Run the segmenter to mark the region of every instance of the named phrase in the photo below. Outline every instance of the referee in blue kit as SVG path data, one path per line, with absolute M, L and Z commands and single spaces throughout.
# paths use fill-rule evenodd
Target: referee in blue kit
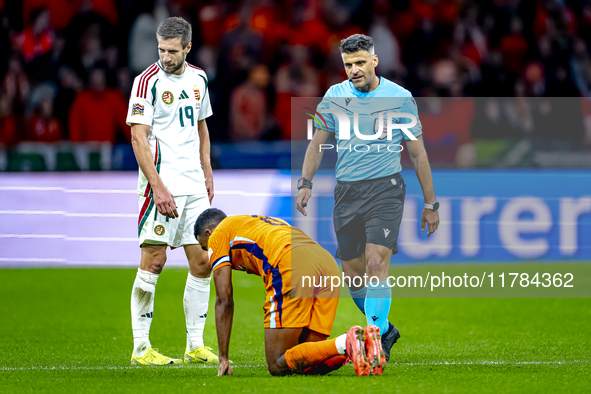
M 398 329 L 388 320 L 391 303 L 391 290 L 387 284 L 391 255 L 398 252 L 397 239 L 403 212 L 406 186 L 400 172 L 400 142 L 404 139 L 424 195 L 425 203 L 422 215 L 422 232 L 428 226 L 428 237 L 437 230 L 439 223 L 438 206 L 434 191 L 430 166 L 422 138 L 422 130 L 415 101 L 409 91 L 375 73 L 378 62 L 371 36 L 356 34 L 341 41 L 341 52 L 348 80 L 330 87 L 318 107 L 318 111 L 326 121 L 326 128 L 317 128 L 306 153 L 296 199 L 296 207 L 305 216 L 307 204 L 312 194 L 313 178 L 318 168 L 330 137 L 335 133 L 338 155 L 336 170 L 337 185 L 335 191 L 334 223 L 338 244 L 336 257 L 341 259 L 344 274 L 352 278 L 359 276 L 377 277 L 380 281 L 378 286 L 349 287 L 349 290 L 357 306 L 366 317 L 368 324 L 373 324 L 380 328 L 384 353 L 388 361 L 391 349 L 400 336 Z M 388 120 L 398 123 L 409 123 L 384 116 L 378 117 L 378 113 L 393 111 L 414 115 L 417 121 L 415 125 L 406 129 L 393 129 L 391 138 L 361 138 L 350 130 L 350 138 L 342 138 L 335 125 L 339 120 L 334 110 L 342 111 L 353 122 L 356 112 L 359 133 L 370 136 L 380 132 L 385 133 Z

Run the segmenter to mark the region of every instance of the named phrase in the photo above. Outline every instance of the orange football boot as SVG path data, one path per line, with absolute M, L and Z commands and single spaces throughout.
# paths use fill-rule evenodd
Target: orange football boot
M 386 358 L 382 346 L 380 330 L 377 326 L 370 324 L 364 328 L 364 332 L 366 353 L 367 360 L 374 375 L 382 375 L 386 365 Z
M 364 329 L 359 326 L 353 326 L 346 332 L 346 353 L 350 360 L 353 364 L 355 371 L 358 376 L 369 376 L 371 371 L 370 365 L 367 359 L 366 354 L 364 333 Z

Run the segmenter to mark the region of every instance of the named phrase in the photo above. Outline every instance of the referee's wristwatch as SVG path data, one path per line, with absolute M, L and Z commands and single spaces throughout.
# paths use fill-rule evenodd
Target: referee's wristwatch
M 302 188 L 309 188 L 311 191 L 313 183 L 311 181 L 304 178 L 302 178 L 298 180 L 297 187 L 298 190 Z
M 439 202 L 435 201 L 434 203 L 430 204 L 425 203 L 424 206 L 424 208 L 432 211 L 437 211 L 439 207 Z

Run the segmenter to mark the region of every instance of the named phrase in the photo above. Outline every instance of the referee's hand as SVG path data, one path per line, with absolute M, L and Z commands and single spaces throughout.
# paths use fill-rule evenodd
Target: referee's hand
M 428 237 L 436 231 L 439 225 L 439 216 L 437 211 L 433 211 L 428 209 L 424 209 L 422 215 L 422 232 L 424 232 L 427 223 L 428 229 Z
M 310 189 L 306 187 L 302 187 L 298 192 L 296 196 L 296 208 L 305 216 L 307 216 L 307 213 L 305 209 L 310 198 L 312 194 Z

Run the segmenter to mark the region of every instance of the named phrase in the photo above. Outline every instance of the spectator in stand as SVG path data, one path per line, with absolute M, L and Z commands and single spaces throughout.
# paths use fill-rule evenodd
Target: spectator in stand
M 150 66 L 154 63 L 155 52 L 151 50 L 147 50 L 147 48 L 152 48 L 156 34 L 158 24 L 169 16 L 165 3 L 161 0 L 153 0 L 152 2 L 148 1 L 146 6 L 148 9 L 136 18 L 130 30 L 129 37 L 128 64 L 133 75 L 139 75 Z
M 38 89 L 37 99 L 35 99 L 33 114 L 26 124 L 26 131 L 24 141 L 20 142 L 16 148 L 19 153 L 32 154 L 37 154 L 43 157 L 46 169 L 50 171 L 56 170 L 57 166 L 57 155 L 59 147 L 58 142 L 62 140 L 62 134 L 60 122 L 54 115 L 53 110 L 54 90 L 45 86 Z
M 13 115 L 17 117 L 22 116 L 30 91 L 30 86 L 28 77 L 24 70 L 20 54 L 15 53 L 10 57 L 8 65 L 8 71 L 4 77 L 2 89 L 3 95 L 7 96 L 10 103 L 10 107 Z
M 12 49 L 12 44 L 10 36 L 14 33 L 11 30 L 9 18 L 0 10 L 0 75 L 4 75 L 7 70 L 8 62 Z
M 291 45 L 289 50 L 290 58 L 289 62 L 280 66 L 277 71 L 275 80 L 276 98 L 275 115 L 279 122 L 281 127 L 283 139 L 291 140 L 291 130 L 290 117 L 286 116 L 291 110 L 291 97 L 316 97 L 320 94 L 319 77 L 318 72 L 312 65 L 310 61 L 307 47 L 297 44 Z
M 388 79 L 393 79 L 395 75 L 400 73 L 403 71 L 403 67 L 400 61 L 400 47 L 397 39 L 388 25 L 387 16 L 385 15 L 376 15 L 373 20 L 368 34 L 373 38 L 374 43 L 375 53 L 380 53 L 378 69 L 380 75 L 381 75 Z
M 211 129 L 217 131 L 216 135 L 212 135 L 213 139 L 224 140 L 227 136 L 219 133 L 226 133 L 229 128 L 229 106 L 230 96 L 233 88 L 247 79 L 249 70 L 254 66 L 261 63 L 263 47 L 262 37 L 249 27 L 250 13 L 248 7 L 243 7 L 238 14 L 228 18 L 235 21 L 237 25 L 223 35 L 218 46 L 217 75 L 223 78 L 217 78 L 215 85 L 212 89 L 212 104 L 217 107 L 215 119 Z
M 505 69 L 514 76 L 518 76 L 521 72 L 525 64 L 527 49 L 527 43 L 523 35 L 522 28 L 523 30 L 523 23 L 518 17 L 514 17 L 511 21 L 510 26 L 510 33 L 501 39 L 499 46 L 503 57 Z
M 0 171 L 6 170 L 7 166 L 7 149 L 15 143 L 17 138 L 16 131 L 16 125 L 14 117 L 11 114 L 10 102 L 9 98 L 5 96 L 1 96 L 0 99 Z
M 266 130 L 269 126 L 268 115 L 268 101 L 266 93 L 266 89 L 269 81 L 269 72 L 266 66 L 262 65 L 258 65 L 253 67 L 249 74 L 248 80 L 235 88 L 231 95 L 230 106 L 231 127 L 230 136 L 232 141 L 236 142 L 258 140 L 262 140 Z
M 11 146 L 17 141 L 16 126 L 15 120 L 11 113 L 11 103 L 8 97 L 4 96 L 0 96 L 0 144 L 7 146 Z
M 246 77 L 249 69 L 260 62 L 262 55 L 262 37 L 256 32 L 249 27 L 250 15 L 249 11 L 247 7 L 243 7 L 239 13 L 236 27 L 223 35 L 218 48 L 219 54 L 218 65 L 220 69 L 219 75 L 227 76 L 231 79 L 241 78 L 242 82 Z
M 486 55 L 488 48 L 487 40 L 478 24 L 478 8 L 474 6 L 467 8 L 464 16 L 456 23 L 453 40 L 455 45 L 459 48 L 461 55 L 465 58 L 470 60 L 474 65 L 479 66 Z
M 117 90 L 106 86 L 106 74 L 103 68 L 95 68 L 90 72 L 88 88 L 78 93 L 71 108 L 69 117 L 70 139 L 77 144 L 75 154 L 78 165 L 82 171 L 90 169 L 89 160 L 89 152 L 98 150 L 101 154 L 101 169 L 111 169 L 111 162 L 112 146 L 117 140 L 117 131 L 123 132 L 129 141 L 129 129 L 125 123 L 127 108 L 127 102 L 121 93 Z
M 78 75 L 85 79 L 87 78 L 89 72 L 99 64 L 105 64 L 110 68 L 113 57 L 112 47 L 121 46 L 121 36 L 118 32 L 117 28 L 109 22 L 109 19 L 91 7 L 93 5 L 85 1 L 86 6 L 80 8 L 81 12 L 73 17 L 64 34 L 68 39 L 64 53 L 64 63 L 74 70 Z M 109 16 L 112 18 L 117 17 L 117 13 Z
M 224 17 L 224 4 L 221 2 L 215 2 L 212 4 L 205 4 L 198 13 L 198 25 L 204 45 L 211 47 L 216 47 L 224 33 L 224 25 L 223 21 Z M 193 27 L 197 30 L 197 26 Z M 207 73 L 208 77 L 211 74 Z
M 22 15 L 26 26 L 34 19 L 31 16 L 32 11 L 42 7 L 47 9 L 50 13 L 50 25 L 59 31 L 63 30 L 69 23 L 80 4 L 80 0 L 23 0 Z
M 575 39 L 574 52 L 570 62 L 571 70 L 575 84 L 582 97 L 587 97 L 591 95 L 591 81 L 589 73 L 591 62 L 585 41 L 579 38 Z
M 35 108 L 33 116 L 27 121 L 26 134 L 26 140 L 30 141 L 45 142 L 56 142 L 62 140 L 62 130 L 59 120 L 54 116 L 53 107 L 53 98 L 50 96 L 45 96 Z
M 31 14 L 32 26 L 26 29 L 15 37 L 14 42 L 14 49 L 18 50 L 22 53 L 26 63 L 31 63 L 35 58 L 49 53 L 53 46 L 53 33 L 50 27 L 50 14 L 48 8 L 39 8 L 32 11 Z
M 54 105 L 55 109 L 55 113 L 63 129 L 63 135 L 65 139 L 69 139 L 69 117 L 72 104 L 77 94 L 83 87 L 82 81 L 74 71 L 66 66 L 62 66 L 58 72 L 58 76 L 59 82 L 58 87 L 58 91 Z

